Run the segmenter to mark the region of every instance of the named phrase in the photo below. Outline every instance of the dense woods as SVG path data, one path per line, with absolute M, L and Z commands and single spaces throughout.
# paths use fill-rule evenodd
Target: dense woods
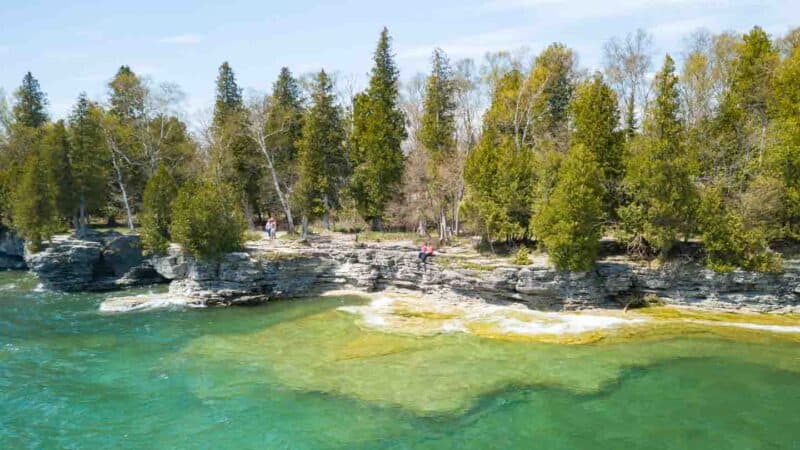
M 574 50 L 555 42 L 536 56 L 521 52 L 489 53 L 481 63 L 470 60 L 451 61 L 442 49 L 433 50 L 430 72 L 401 81 L 388 30 L 381 31 L 365 91 L 346 93 L 329 71 L 298 78 L 284 67 L 269 93 L 245 98 L 229 63 L 220 65 L 212 118 L 191 131 L 180 109 L 183 94 L 175 84 L 155 84 L 123 65 L 107 84 L 107 96 L 99 102 L 80 94 L 66 120 L 51 121 L 46 94 L 32 73 L 25 74 L 10 103 L 0 102 L 0 219 L 38 247 L 59 231 L 86 233 L 92 223 L 105 222 L 139 230 L 150 253 L 164 252 L 173 241 L 200 255 L 213 257 L 241 246 L 246 229 L 259 226 L 269 215 L 280 219 L 282 229 L 306 235 L 314 222 L 326 229 L 400 229 L 434 235 L 444 243 L 467 233 L 481 236 L 488 249 L 497 244 L 538 243 L 557 268 L 586 271 L 597 258 L 601 236 L 614 236 L 636 257 L 668 259 L 681 241 L 702 241 L 707 265 L 716 270 L 778 270 L 780 261 L 773 244 L 800 238 L 800 30 L 773 38 L 757 26 L 745 34 L 696 32 L 676 54 L 655 55 L 649 35 L 641 30 L 605 43 L 603 70 L 591 74 L 580 67 Z

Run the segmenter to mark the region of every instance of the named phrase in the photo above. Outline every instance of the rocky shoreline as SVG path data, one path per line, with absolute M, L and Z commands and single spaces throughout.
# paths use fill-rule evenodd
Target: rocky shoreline
M 556 311 L 596 308 L 618 308 L 644 298 L 656 299 L 668 305 L 754 312 L 800 312 L 800 261 L 786 261 L 784 272 L 773 274 L 746 272 L 716 273 L 694 263 L 672 263 L 654 269 L 620 258 L 611 258 L 598 262 L 592 271 L 577 273 L 558 272 L 541 260 L 523 267 L 501 262 L 476 264 L 467 256 L 445 250 L 429 264 L 420 264 L 411 242 L 383 243 L 359 243 L 351 239 L 320 237 L 310 246 L 292 242 L 262 241 L 250 243 L 246 251 L 228 254 L 217 262 L 199 261 L 173 246 L 165 256 L 146 258 L 142 256 L 138 236 L 107 233 L 84 239 L 61 237 L 41 253 L 25 255 L 25 263 L 47 288 L 66 291 L 108 291 L 127 287 L 169 282 L 169 293 L 165 295 L 111 298 L 104 310 L 119 311 L 169 305 L 209 306 L 259 303 L 274 299 L 310 296 L 337 289 L 355 289 L 368 292 L 384 290 L 414 291 L 440 297 L 480 299 L 489 302 L 520 302 L 535 310 Z

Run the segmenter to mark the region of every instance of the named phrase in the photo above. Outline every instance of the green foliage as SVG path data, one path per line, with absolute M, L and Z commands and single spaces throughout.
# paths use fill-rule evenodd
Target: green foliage
M 513 134 L 514 127 L 513 123 L 514 107 L 522 81 L 522 75 L 517 71 L 510 71 L 500 78 L 495 85 L 491 105 L 484 117 L 483 133 L 477 148 L 470 153 L 465 164 L 464 174 L 466 193 L 462 207 L 466 217 L 476 225 L 476 230 L 489 240 L 525 237 L 531 217 L 530 207 L 533 202 L 533 176 L 531 150 L 518 144 Z
M 238 116 L 244 109 L 241 88 L 237 85 L 234 72 L 226 60 L 219 68 L 218 76 L 216 82 L 216 95 L 213 119 L 213 127 L 222 129 L 231 117 Z
M 746 229 L 741 217 L 726 204 L 721 187 L 713 184 L 702 192 L 700 205 L 698 213 L 700 229 L 706 255 L 706 265 L 713 270 L 720 272 L 728 272 L 738 268 L 749 270 L 765 272 L 773 272 L 780 269 L 780 257 L 768 250 L 766 240 L 760 229 Z
M 730 89 L 729 93 L 737 106 L 747 113 L 756 116 L 760 122 L 767 122 L 767 107 L 772 95 L 771 83 L 775 69 L 779 61 L 778 51 L 774 47 L 767 33 L 761 28 L 756 25 L 748 34 L 744 35 L 743 40 L 738 49 L 731 76 Z
M 70 157 L 70 162 L 73 179 L 74 194 L 77 199 L 79 211 L 80 221 L 84 223 L 89 212 L 98 211 L 108 200 L 107 190 L 109 175 L 108 151 L 101 126 L 102 114 L 99 106 L 89 101 L 85 94 L 81 94 L 69 117 Z
M 23 167 L 22 175 L 13 197 L 13 225 L 17 232 L 29 242 L 33 250 L 38 250 L 44 240 L 48 240 L 58 231 L 59 221 L 56 200 L 56 188 L 53 182 L 52 173 L 47 166 L 46 161 L 37 151 L 29 155 Z
M 572 143 L 582 145 L 593 154 L 601 168 L 606 192 L 605 201 L 607 214 L 613 218 L 619 202 L 619 190 L 624 168 L 622 160 L 623 148 L 623 134 L 616 129 L 620 121 L 615 92 L 603 81 L 601 74 L 596 74 L 592 78 L 579 85 L 571 106 L 573 116 L 574 130 L 572 136 Z
M 452 155 L 455 150 L 455 107 L 453 75 L 447 57 L 441 49 L 435 49 L 433 56 L 431 73 L 427 80 L 423 105 L 423 112 L 419 132 L 419 139 L 432 157 L 433 164 L 438 164 Z
M 343 185 L 347 172 L 347 158 L 344 146 L 344 131 L 340 111 L 334 103 L 335 98 L 331 81 L 323 69 L 315 78 L 312 99 L 313 103 L 304 120 L 302 137 L 298 144 L 299 150 L 299 180 L 294 193 L 294 201 L 300 213 L 308 219 L 314 219 L 338 206 L 340 189 Z
M 691 233 L 693 226 L 693 215 L 696 203 L 696 194 L 692 179 L 693 163 L 686 149 L 683 125 L 679 117 L 679 104 L 674 62 L 667 55 L 663 68 L 656 76 L 654 87 L 656 98 L 652 103 L 644 124 L 644 134 L 632 141 L 630 152 L 625 161 L 626 173 L 623 186 L 631 199 L 631 203 L 618 210 L 624 229 L 646 243 L 664 258 L 681 235 L 686 236 Z
M 170 232 L 170 226 L 172 222 L 172 203 L 177 195 L 178 188 L 173 175 L 169 173 L 165 166 L 161 165 L 153 176 L 148 181 L 143 192 L 143 209 L 140 219 L 142 242 L 144 247 L 149 253 L 162 254 L 167 250 L 171 239 Z
M 532 263 L 529 257 L 529 252 L 527 246 L 521 246 L 516 253 L 513 260 L 513 264 L 518 265 L 528 265 Z
M 781 207 L 773 217 L 777 219 L 776 228 L 771 234 L 780 234 L 800 239 L 800 48 L 795 48 L 791 55 L 784 60 L 775 75 L 774 90 L 781 95 L 775 95 L 771 104 L 771 113 L 774 118 L 771 129 L 772 139 L 765 152 L 765 175 L 779 181 L 782 188 L 782 198 Z
M 603 222 L 603 171 L 593 153 L 583 145 L 577 144 L 571 148 L 559 171 L 555 188 L 534 220 L 535 235 L 543 243 L 552 263 L 560 270 L 580 271 L 589 270 L 597 257 Z
M 147 91 L 142 81 L 127 65 L 123 65 L 118 70 L 114 77 L 109 83 L 110 97 L 109 101 L 110 105 L 109 113 L 121 120 L 124 124 L 140 118 L 144 113 Z
M 365 220 L 373 222 L 373 227 L 378 229 L 387 204 L 396 193 L 403 174 L 404 158 L 400 143 L 408 136 L 405 129 L 405 116 L 398 104 L 399 94 L 398 70 L 394 62 L 390 46 L 388 30 L 383 28 L 374 56 L 374 63 L 368 88 L 365 92 L 357 95 L 354 100 L 353 119 L 349 153 L 352 171 L 349 189 L 350 196 L 355 200 L 358 212 Z
M 180 244 L 185 250 L 202 259 L 217 259 L 226 253 L 241 250 L 243 243 L 247 224 L 239 205 L 238 197 L 234 189 L 222 183 L 208 180 L 196 183 L 188 183 L 182 187 L 173 203 L 170 233 L 174 241 Z
M 59 121 L 47 128 L 45 134 L 42 145 L 43 159 L 42 163 L 46 166 L 51 174 L 57 211 L 60 218 L 71 219 L 76 211 L 78 204 L 78 200 L 75 194 L 75 182 L 70 159 L 72 151 L 68 138 L 68 134 L 63 121 Z
M 298 143 L 302 136 L 303 117 L 304 113 L 300 89 L 296 79 L 292 75 L 288 68 L 283 67 L 273 87 L 271 99 L 272 105 L 266 126 L 267 146 L 275 150 L 276 157 L 274 162 L 277 170 L 281 175 L 282 182 L 287 186 L 292 186 L 296 180 Z
M 248 125 L 241 92 L 232 69 L 226 61 L 220 66 L 216 86 L 216 98 L 212 126 L 217 154 L 213 156 L 216 165 L 215 169 L 222 182 L 236 189 L 245 206 L 248 219 L 258 207 L 264 168 L 261 156 L 254 142 L 247 136 L 246 129 Z
M 14 94 L 16 102 L 13 107 L 12 111 L 15 122 L 19 125 L 34 128 L 42 127 L 48 120 L 48 116 L 46 111 L 47 101 L 46 95 L 42 92 L 38 81 L 32 76 L 31 72 L 27 72 L 24 77 L 21 86 L 16 90 Z

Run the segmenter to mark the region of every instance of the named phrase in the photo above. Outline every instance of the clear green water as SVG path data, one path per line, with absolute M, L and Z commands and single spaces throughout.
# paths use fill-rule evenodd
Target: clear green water
M 138 448 L 437 449 L 544 448 L 549 449 L 648 448 L 723 448 L 727 449 L 800 448 L 800 349 L 796 343 L 768 338 L 745 342 L 699 337 L 611 345 L 567 346 L 501 342 L 460 335 L 429 337 L 383 335 L 357 328 L 353 317 L 335 311 L 335 307 L 359 300 L 342 298 L 277 303 L 255 308 L 149 312 L 138 314 L 103 315 L 96 312 L 103 295 L 73 295 L 33 292 L 35 282 L 25 275 L 0 273 L 0 448 Z

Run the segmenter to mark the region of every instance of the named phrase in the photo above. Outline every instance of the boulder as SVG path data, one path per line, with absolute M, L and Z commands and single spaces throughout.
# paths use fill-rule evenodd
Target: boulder
M 47 247 L 38 253 L 29 253 L 25 255 L 25 261 L 32 272 L 36 274 L 46 288 L 63 291 L 105 291 L 127 287 L 160 283 L 166 281 L 143 256 L 139 236 L 112 232 L 103 234 L 93 233 L 81 239 L 64 236 L 55 237 Z
M 0 270 L 21 270 L 26 268 L 24 257 L 24 240 L 11 230 L 0 226 Z

